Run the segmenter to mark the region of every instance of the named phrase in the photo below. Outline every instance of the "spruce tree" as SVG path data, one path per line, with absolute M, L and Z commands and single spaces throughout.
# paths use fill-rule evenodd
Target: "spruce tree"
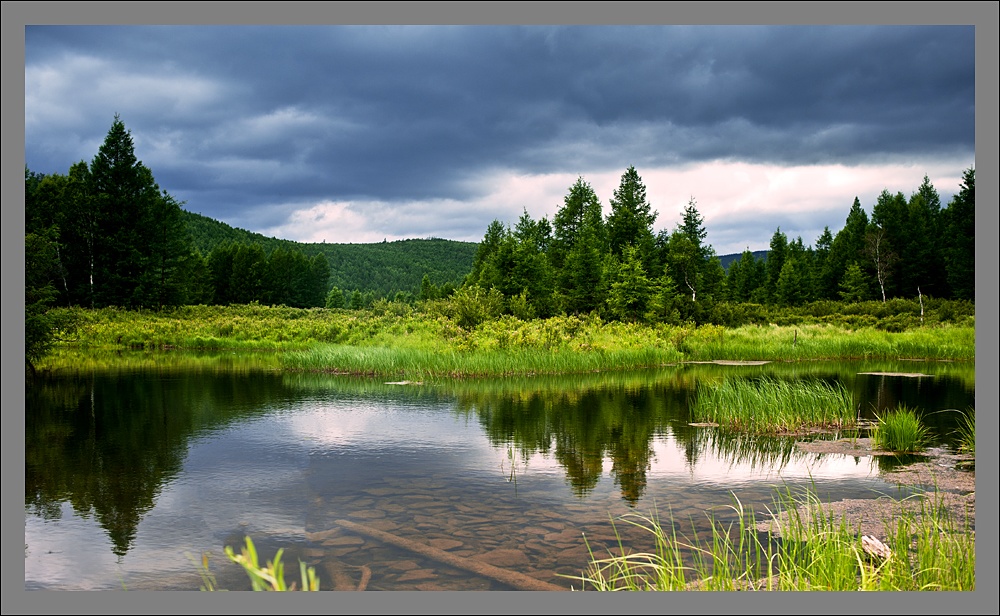
M 84 205 L 90 209 L 90 213 L 81 213 L 80 220 L 93 222 L 92 244 L 89 249 L 91 300 L 95 306 L 151 307 L 179 301 L 180 294 L 176 288 L 180 261 L 187 251 L 186 238 L 180 216 L 180 204 L 159 189 L 150 170 L 137 159 L 131 134 L 116 114 L 111 128 L 93 161 L 86 177 L 89 199 Z
M 975 300 L 975 168 L 970 168 L 964 172 L 959 193 L 954 196 L 942 214 L 943 222 L 943 257 L 946 268 L 947 281 L 954 297 L 960 299 Z
M 625 247 L 634 246 L 639 249 L 642 262 L 647 269 L 651 266 L 654 244 L 653 224 L 657 214 L 651 211 L 651 207 L 646 198 L 646 189 L 634 166 L 630 166 L 622 176 L 619 187 L 610 201 L 611 211 L 607 220 L 608 235 L 611 253 L 617 257 L 622 257 Z

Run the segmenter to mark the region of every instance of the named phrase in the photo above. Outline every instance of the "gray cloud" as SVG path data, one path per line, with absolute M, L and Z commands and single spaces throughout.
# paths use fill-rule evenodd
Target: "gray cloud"
M 974 156 L 974 28 L 961 26 L 593 27 L 248 26 L 148 27 L 28 26 L 25 31 L 26 162 L 33 171 L 65 173 L 74 161 L 92 158 L 117 111 L 134 134 L 138 153 L 165 189 L 187 201 L 191 209 L 222 219 L 247 218 L 264 205 L 353 200 L 386 202 L 474 198 L 482 192 L 471 180 L 494 168 L 529 174 L 622 170 L 629 165 L 660 167 L 721 159 L 780 165 L 821 164 L 858 165 L 881 161 Z M 288 211 L 279 207 L 255 221 L 271 225 Z

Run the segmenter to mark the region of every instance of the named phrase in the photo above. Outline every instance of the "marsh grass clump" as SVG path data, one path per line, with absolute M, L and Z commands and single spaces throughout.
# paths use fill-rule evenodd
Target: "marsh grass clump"
M 975 413 L 974 408 L 970 407 L 966 412 L 962 413 L 958 422 L 957 433 L 959 441 L 958 449 L 960 453 L 975 455 L 975 443 L 976 439 L 975 432 Z
M 757 589 L 758 581 L 774 561 L 770 547 L 753 541 L 751 531 L 755 519 L 752 512 L 745 512 L 738 500 L 732 507 L 738 514 L 737 528 L 732 524 L 726 526 L 714 522 L 710 539 L 706 541 L 697 538 L 690 540 L 679 534 L 672 522 L 665 527 L 655 512 L 648 516 L 633 513 L 622 516 L 621 521 L 646 531 L 652 536 L 654 548 L 649 552 L 633 552 L 625 548 L 616 527 L 614 532 L 619 538 L 618 555 L 611 554 L 606 558 L 596 558 L 588 545 L 591 561 L 589 569 L 576 579 L 583 583 L 583 590 L 622 591 L 734 590 Z
M 266 565 L 261 566 L 255 545 L 250 537 L 246 535 L 245 544 L 237 555 L 231 546 L 225 546 L 226 557 L 232 562 L 242 566 L 248 577 L 253 591 L 294 591 L 298 589 L 305 591 L 319 591 L 319 582 L 314 568 L 306 566 L 305 562 L 299 561 L 301 587 L 294 581 L 289 585 L 285 581 L 284 565 L 281 561 L 284 549 L 278 550 L 273 560 L 267 561 Z M 218 588 L 216 581 L 209 569 L 207 555 L 202 555 L 200 574 L 203 582 L 202 591 L 214 591 Z
M 850 392 L 840 383 L 832 385 L 822 382 L 788 381 L 766 378 L 755 380 L 729 378 L 719 382 L 699 384 L 693 409 L 694 421 L 714 423 L 753 433 L 771 433 L 794 432 L 811 429 L 850 428 L 855 426 L 857 417 Z
M 885 554 L 873 555 L 866 550 L 859 531 L 824 507 L 813 489 L 797 497 L 788 490 L 778 492 L 769 530 L 760 533 L 753 511 L 745 510 L 736 498 L 732 508 L 739 520 L 724 524 L 711 517 L 712 530 L 708 538 L 690 540 L 676 532 L 672 519 L 666 526 L 654 515 L 627 514 L 621 520 L 648 531 L 653 538 L 652 552 L 628 551 L 619 539 L 618 553 L 599 559 L 592 553 L 589 568 L 580 576 L 572 578 L 581 582 L 584 590 L 705 590 L 712 591 L 757 590 L 799 591 L 808 590 L 843 591 L 975 591 L 975 533 L 967 524 L 963 526 L 941 502 L 936 492 L 923 500 L 917 510 L 900 505 L 900 515 L 884 521 Z
M 871 432 L 871 439 L 873 447 L 884 450 L 902 453 L 910 453 L 917 452 L 922 450 L 929 436 L 929 430 L 922 423 L 914 410 L 902 404 L 896 408 L 887 412 L 883 416 L 879 417 Z

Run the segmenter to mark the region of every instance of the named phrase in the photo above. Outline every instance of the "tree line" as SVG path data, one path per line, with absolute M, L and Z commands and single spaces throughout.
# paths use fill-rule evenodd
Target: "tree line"
M 94 307 L 152 308 L 188 304 L 264 302 L 299 307 L 321 307 L 325 302 L 330 267 L 322 253 L 308 258 L 302 252 L 279 247 L 266 254 L 259 244 L 223 241 L 205 256 L 193 243 L 179 202 L 156 184 L 152 172 L 136 158 L 131 134 L 117 114 L 104 142 L 89 166 L 84 160 L 73 165 L 67 174 L 44 175 L 25 169 L 26 248 L 35 278 L 50 285 L 44 296 L 58 305 Z
M 834 236 L 828 226 L 811 247 L 776 230 L 763 261 L 747 251 L 726 270 L 711 244 L 693 196 L 673 230 L 652 231 L 656 220 L 639 173 L 630 165 L 612 196 L 608 217 L 592 187 L 581 176 L 570 188 L 554 218 L 535 220 L 525 211 L 513 228 L 494 219 L 476 249 L 468 275 L 458 274 L 473 246 L 440 240 L 419 240 L 355 246 L 363 252 L 348 254 L 344 245 L 300 244 L 244 232 L 231 241 L 230 227 L 181 210 L 181 204 L 155 182 L 152 172 L 136 158 L 131 134 L 117 114 L 94 160 L 75 163 L 66 174 L 38 174 L 25 167 L 25 301 L 26 357 L 29 366 L 46 351 L 55 324 L 49 306 L 152 308 L 189 304 L 263 303 L 296 307 L 365 308 L 381 296 L 405 303 L 451 297 L 464 310 L 479 314 L 486 300 L 490 313 L 505 312 L 524 318 L 593 313 L 612 319 L 653 322 L 712 321 L 716 305 L 726 302 L 789 306 L 830 299 L 850 302 L 901 297 L 974 299 L 975 170 L 966 169 L 959 191 L 944 208 L 928 177 L 909 198 L 883 190 L 869 217 L 856 197 L 842 229 Z M 422 273 L 422 284 L 407 291 L 391 288 Z M 331 289 L 330 250 L 338 255 Z
M 582 176 L 572 185 L 551 222 L 545 217 L 535 221 L 525 210 L 513 228 L 496 219 L 488 226 L 465 285 L 501 294 L 507 312 L 523 318 L 594 312 L 613 319 L 654 322 L 710 321 L 716 304 L 728 302 L 781 306 L 797 306 L 820 300 L 855 302 L 876 299 L 933 297 L 974 301 L 975 168 L 965 170 L 959 191 L 945 208 L 928 177 L 909 198 L 883 190 L 869 217 L 856 197 L 842 229 L 834 235 L 827 226 L 814 245 L 807 246 L 799 236 L 792 241 L 778 228 L 774 233 L 765 259 L 758 259 L 748 250 L 726 270 L 712 247 L 695 199 L 691 198 L 674 230 L 652 231 L 658 213 L 651 210 L 644 185 L 634 166 L 628 167 L 610 201 L 610 212 L 605 218 L 599 198 Z
M 51 331 L 58 326 L 47 309 L 54 305 L 93 307 L 152 308 L 197 303 L 242 303 L 257 301 L 303 307 L 324 306 L 330 269 L 323 254 L 309 259 L 297 251 L 277 250 L 266 256 L 258 245 L 221 244 L 206 257 L 193 245 L 182 215 L 181 204 L 155 182 L 152 172 L 135 155 L 131 133 L 116 114 L 109 132 L 92 161 L 73 164 L 67 174 L 40 174 L 25 168 L 25 300 L 26 360 L 29 367 L 44 353 L 51 341 Z
M 346 305 L 351 305 L 354 289 L 361 293 L 363 305 L 368 305 L 377 299 L 395 299 L 399 296 L 411 302 L 420 295 L 422 277 L 426 275 L 437 285 L 460 285 L 470 269 L 477 244 L 443 239 L 411 239 L 360 244 L 313 242 L 308 243 L 276 238 L 232 227 L 225 223 L 193 212 L 183 211 L 182 216 L 194 246 L 207 256 L 223 242 L 260 245 L 268 255 L 279 248 L 287 251 L 300 252 L 311 259 L 320 254 L 325 255 L 330 268 L 329 285 L 343 290 Z

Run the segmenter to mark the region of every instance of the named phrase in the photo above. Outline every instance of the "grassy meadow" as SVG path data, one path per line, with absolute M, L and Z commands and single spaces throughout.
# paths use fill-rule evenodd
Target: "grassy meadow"
M 527 320 L 505 315 L 462 327 L 453 317 L 430 308 L 419 309 L 404 303 L 380 302 L 369 310 L 303 309 L 257 305 L 221 306 L 187 306 L 159 311 L 107 309 L 56 309 L 60 320 L 70 324 L 58 333 L 54 352 L 38 364 L 41 370 L 59 363 L 59 348 L 98 351 L 130 349 L 176 349 L 218 351 L 277 351 L 282 369 L 418 378 L 578 373 L 657 366 L 684 361 L 822 360 L 845 359 L 886 360 L 917 359 L 942 360 L 975 360 L 975 322 L 937 323 L 894 332 L 872 327 L 823 322 L 735 326 L 654 324 L 605 321 L 596 315 L 566 316 Z

